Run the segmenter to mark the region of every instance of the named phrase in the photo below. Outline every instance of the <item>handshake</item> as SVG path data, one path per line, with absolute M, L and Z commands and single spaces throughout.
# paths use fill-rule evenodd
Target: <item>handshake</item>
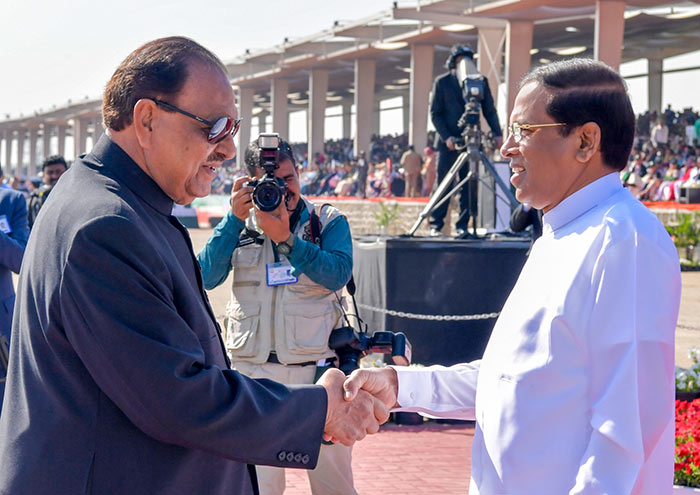
M 328 400 L 326 419 L 324 430 L 324 440 L 349 446 L 366 436 L 377 432 L 380 425 L 387 421 L 390 409 L 397 407 L 398 384 L 397 375 L 393 368 L 361 369 L 356 370 L 347 378 L 341 370 L 334 368 L 330 369 L 323 374 L 317 383 L 326 389 Z

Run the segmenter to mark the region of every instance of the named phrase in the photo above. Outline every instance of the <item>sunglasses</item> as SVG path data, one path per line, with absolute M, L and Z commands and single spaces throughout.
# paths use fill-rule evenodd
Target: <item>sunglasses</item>
M 230 117 L 221 117 L 213 122 L 183 110 L 169 103 L 153 98 L 148 98 L 159 106 L 182 114 L 206 125 L 209 129 L 207 140 L 212 144 L 216 144 L 223 141 L 228 135 L 235 136 L 239 129 L 242 119 L 234 119 Z
M 515 143 L 520 143 L 523 136 L 521 131 L 528 130 L 537 129 L 546 127 L 564 126 L 568 124 L 562 123 L 533 124 L 520 124 L 514 122 L 508 126 L 508 130 L 513 136 Z

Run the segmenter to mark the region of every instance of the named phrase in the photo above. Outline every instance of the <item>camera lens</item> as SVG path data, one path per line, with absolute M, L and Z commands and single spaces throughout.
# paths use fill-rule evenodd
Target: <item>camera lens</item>
M 283 197 L 283 190 L 277 185 L 275 181 L 263 180 L 255 187 L 252 194 L 253 200 L 258 209 L 267 212 L 273 211 L 279 207 Z

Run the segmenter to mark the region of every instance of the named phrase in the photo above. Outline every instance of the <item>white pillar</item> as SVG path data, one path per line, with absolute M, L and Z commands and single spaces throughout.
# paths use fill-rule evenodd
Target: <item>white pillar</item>
M 352 102 L 343 102 L 342 107 L 342 135 L 345 140 L 351 138 L 351 124 L 352 106 Z
M 58 124 L 57 127 L 58 141 L 57 154 L 61 156 L 65 157 L 65 145 L 67 126 L 64 124 Z
M 407 134 L 409 133 L 410 123 L 410 111 L 411 107 L 410 102 L 410 94 L 402 96 L 402 133 Z
M 254 89 L 249 87 L 240 87 L 238 91 L 238 104 L 239 116 L 242 120 L 238 134 L 237 165 L 240 170 L 245 170 L 244 157 L 245 151 L 249 145 L 251 138 L 252 115 L 253 101 L 255 93 Z
M 427 143 L 427 129 L 429 106 L 429 97 L 433 80 L 434 50 L 433 45 L 411 45 L 411 66 L 409 108 L 410 117 L 409 118 L 408 129 L 404 128 L 404 132 L 408 131 L 408 143 L 413 146 L 420 154 Z
M 280 134 L 283 139 L 289 140 L 288 129 L 288 103 L 289 83 L 289 79 L 273 79 L 271 83 L 271 101 L 272 123 L 272 131 Z
M 103 121 L 101 113 L 94 118 L 93 142 L 93 148 L 101 136 L 104 132 Z
M 267 132 L 267 117 L 269 113 L 268 111 L 264 110 L 258 114 L 258 131 L 259 133 L 263 133 Z
M 498 108 L 499 88 L 501 81 L 502 57 L 505 44 L 506 32 L 505 28 L 478 28 L 479 39 L 478 50 L 479 55 L 477 67 L 480 73 L 484 75 L 488 80 L 489 85 L 494 101 L 495 108 Z M 482 114 L 482 130 L 490 129 L 485 122 Z
M 43 128 L 42 139 L 43 151 L 42 158 L 42 162 L 48 158 L 51 154 L 50 149 L 51 131 L 53 126 L 52 126 L 44 122 Z
M 596 0 L 596 7 L 594 47 L 594 58 L 609 65 L 615 70 L 619 70 L 622 56 L 622 47 L 624 35 L 624 15 L 626 4 L 624 0 Z
M 506 54 L 507 113 L 506 119 L 508 119 L 513 108 L 521 79 L 530 71 L 531 63 L 531 57 L 530 52 L 532 48 L 534 23 L 531 21 L 509 21 L 507 29 Z
M 87 132 L 87 122 L 79 117 L 74 117 L 73 120 L 74 153 L 74 159 L 77 159 L 81 154 L 85 153 Z
M 14 136 L 14 129 L 5 129 L 5 157 L 3 165 L 5 174 L 9 176 L 11 172 L 11 156 L 12 144 Z
M 360 151 L 366 151 L 368 159 L 370 154 L 370 149 L 372 118 L 374 98 L 376 67 L 376 61 L 372 59 L 356 59 L 355 64 L 354 84 L 355 94 L 355 109 L 356 113 L 355 130 L 354 155 L 358 156 Z
M 373 103 L 372 108 L 372 126 L 371 133 L 374 135 L 379 136 L 380 134 L 381 106 L 381 100 L 376 99 Z
M 26 173 L 24 169 L 24 149 L 25 135 L 26 131 L 22 128 L 17 130 L 17 165 L 16 169 L 18 175 L 23 175 L 21 174 Z
M 36 175 L 37 157 L 38 131 L 38 127 L 32 127 L 29 131 L 29 142 L 30 148 L 28 170 L 28 175 L 32 176 Z
M 650 111 L 661 112 L 662 108 L 663 69 L 663 59 L 648 59 L 648 107 Z
M 322 152 L 324 148 L 325 112 L 329 78 L 328 71 L 324 69 L 311 70 L 309 78 L 309 107 L 307 115 L 308 143 L 307 147 L 309 163 L 313 160 L 316 152 Z

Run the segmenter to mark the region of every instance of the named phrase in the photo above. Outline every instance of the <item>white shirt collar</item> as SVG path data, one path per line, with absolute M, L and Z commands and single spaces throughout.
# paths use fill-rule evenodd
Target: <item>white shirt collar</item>
M 555 231 L 574 220 L 613 195 L 619 192 L 623 189 L 618 172 L 612 172 L 589 184 L 567 197 L 551 210 L 543 215 L 544 230 L 551 232 Z

